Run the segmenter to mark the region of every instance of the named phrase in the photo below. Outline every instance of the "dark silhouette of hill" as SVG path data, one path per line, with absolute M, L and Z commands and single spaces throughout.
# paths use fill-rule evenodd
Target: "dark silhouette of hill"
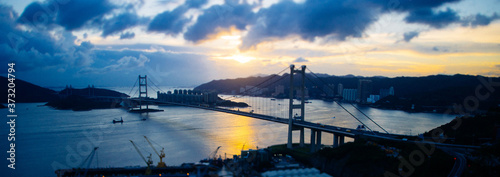
M 46 105 L 59 109 L 67 110 L 69 109 L 77 111 L 83 111 L 87 110 L 98 109 L 117 108 L 121 107 L 120 103 L 124 100 L 122 99 L 129 97 L 128 95 L 123 93 L 111 90 L 91 87 L 89 86 L 88 88 L 80 89 L 70 88 L 66 88 L 58 93 L 59 98 L 49 102 Z
M 88 97 L 94 96 L 97 97 L 129 97 L 128 95 L 123 93 L 112 90 L 107 89 L 95 88 L 91 87 L 87 87 L 87 88 L 80 89 L 70 88 L 66 88 L 59 92 L 57 93 L 60 95 L 68 95 L 68 94 L 81 96 Z
M 20 79 L 16 78 L 14 82 L 15 84 L 15 95 L 16 93 L 15 99 L 16 103 L 42 102 L 47 102 L 53 100 L 58 97 L 56 95 L 56 91 L 38 86 Z M 8 83 L 10 83 L 7 79 L 6 77 L 0 76 L 0 84 L 3 85 L 4 89 L 4 93 L 7 93 L 8 87 Z M 7 103 L 7 99 L 2 99 L 2 103 Z M 6 96 L 8 95 L 3 95 Z
M 392 78 L 377 76 L 373 77 L 349 76 L 327 76 L 324 74 L 320 74 L 320 79 L 311 74 L 306 74 L 306 86 L 308 89 L 310 98 L 322 99 L 323 89 L 326 84 L 333 84 L 335 93 L 337 92 L 337 85 L 341 83 L 344 89 L 352 88 L 356 90 L 360 79 L 368 79 L 372 81 L 372 94 L 379 94 L 380 89 L 387 89 L 394 86 L 395 93 L 395 97 L 386 97 L 372 106 L 378 107 L 392 109 L 402 105 L 406 105 L 403 109 L 408 109 L 413 105 L 422 111 L 436 110 L 443 111 L 444 107 L 448 107 L 454 104 L 463 104 L 465 99 L 469 96 L 475 96 L 477 87 L 483 85 L 479 79 L 482 78 L 486 80 L 490 79 L 494 82 L 500 82 L 500 77 L 490 78 L 481 76 L 461 75 L 462 74 L 450 75 L 435 75 L 420 77 L 398 77 Z M 195 88 L 195 90 L 209 90 L 229 94 L 233 92 L 238 94 L 241 87 L 250 86 L 255 86 L 268 89 L 261 96 L 270 96 L 274 93 L 276 85 L 283 85 L 285 88 L 285 95 L 288 95 L 289 82 L 288 73 L 280 76 L 273 75 L 262 77 L 253 77 L 232 79 L 216 80 L 203 84 Z M 486 110 L 490 107 L 500 104 L 500 91 L 495 91 L 491 92 L 483 86 L 481 90 L 481 94 L 490 93 L 488 98 L 480 101 L 478 109 Z M 301 78 L 296 74 L 294 82 L 299 83 Z M 257 85 L 267 80 L 264 84 Z

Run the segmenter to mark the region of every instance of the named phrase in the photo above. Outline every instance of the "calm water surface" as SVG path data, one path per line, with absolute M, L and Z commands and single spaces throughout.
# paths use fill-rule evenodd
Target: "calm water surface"
M 40 106 L 44 103 L 20 103 L 16 105 L 18 116 L 16 123 L 16 170 L 7 169 L 7 160 L 0 161 L 2 176 L 55 176 L 54 170 L 62 167 L 66 168 L 79 167 L 84 159 L 88 156 L 94 146 L 98 146 L 97 154 L 90 167 L 116 167 L 146 165 L 128 140 L 133 140 L 144 154 L 153 154 L 153 161 L 158 163 L 158 158 L 142 136 L 146 136 L 152 140 L 157 149 L 165 148 L 167 165 L 179 165 L 185 162 L 196 162 L 206 157 L 218 147 L 222 146 L 218 154 L 229 157 L 240 152 L 242 148 L 247 149 L 263 148 L 270 145 L 286 143 L 287 132 L 287 126 L 251 118 L 199 109 L 173 106 L 159 106 L 164 112 L 145 114 L 132 114 L 123 109 L 108 109 L 85 111 L 56 110 L 49 107 Z M 391 133 L 408 134 L 417 135 L 452 120 L 455 116 L 449 115 L 426 113 L 407 113 L 402 111 L 384 110 L 362 107 L 360 109 Z M 319 123 L 354 128 L 360 124 L 335 103 L 311 100 L 313 102 L 306 105 L 306 120 Z M 280 117 L 288 115 L 286 111 L 288 100 L 276 100 L 272 101 L 268 98 L 231 98 L 237 101 L 245 101 L 253 106 L 239 111 L 253 111 Z M 1 146 L 5 153 L 8 149 L 7 135 L 9 130 L 6 123 L 1 123 Z M 377 131 L 382 131 L 360 113 L 356 113 L 352 106 L 345 104 L 344 106 L 351 111 L 371 128 Z M 331 145 L 334 137 L 330 134 L 323 134 L 322 143 Z M 122 117 L 124 124 L 113 124 L 112 120 Z M 298 132 L 294 132 L 294 141 L 298 143 Z M 309 142 L 309 135 L 310 131 L 306 130 L 306 142 Z M 3 115 L 7 115 L 7 109 L 2 109 Z M 5 159 L 9 154 L 2 153 Z M 232 97 L 223 94 L 223 98 Z M 147 121 L 141 121 L 145 117 Z

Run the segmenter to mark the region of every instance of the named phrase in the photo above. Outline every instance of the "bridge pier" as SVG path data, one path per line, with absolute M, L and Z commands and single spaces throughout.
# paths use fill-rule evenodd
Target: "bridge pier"
M 304 139 L 304 128 L 303 126 L 300 130 L 300 147 L 304 147 L 305 144 Z
M 322 133 L 319 129 L 317 132 L 316 130 L 317 134 L 317 136 L 316 136 L 317 138 L 316 145 L 317 143 L 316 147 L 316 151 L 320 150 L 321 148 L 321 133 Z
M 333 147 L 338 147 L 339 145 L 343 145 L 345 140 L 345 136 L 344 135 L 340 135 L 334 134 L 333 145 Z
M 316 131 L 313 129 L 311 129 L 311 135 L 310 142 L 311 140 L 310 145 L 310 150 L 311 152 L 315 152 L 315 148 L 316 150 L 315 146 L 316 142 L 315 144 L 316 137 L 315 134 L 316 136 Z
M 338 147 L 339 145 L 339 135 L 335 134 L 332 135 L 334 135 L 333 138 L 334 136 L 333 143 L 333 147 Z

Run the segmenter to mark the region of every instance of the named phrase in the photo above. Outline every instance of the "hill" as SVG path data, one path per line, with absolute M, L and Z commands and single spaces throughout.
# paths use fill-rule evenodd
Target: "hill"
M 47 103 L 46 105 L 53 107 L 57 109 L 81 111 L 87 110 L 98 109 L 117 108 L 121 107 L 120 103 L 124 100 L 122 99 L 129 97 L 128 95 L 123 93 L 111 90 L 106 89 L 102 89 L 91 87 L 82 89 L 66 88 L 58 93 L 58 98 Z
M 484 81 L 489 82 L 500 83 L 500 77 L 491 78 L 479 76 L 463 75 L 435 75 L 420 77 L 399 77 L 391 78 L 378 76 L 374 77 L 348 76 L 328 76 L 323 74 L 318 78 L 310 74 L 306 74 L 306 86 L 308 90 L 310 98 L 317 99 L 323 99 L 325 95 L 324 89 L 329 85 L 334 87 L 333 92 L 338 95 L 338 83 L 342 84 L 344 89 L 358 89 L 359 79 L 367 79 L 372 81 L 371 86 L 371 94 L 379 95 L 382 89 L 387 89 L 393 86 L 395 93 L 395 97 L 390 97 L 382 99 L 372 106 L 393 109 L 401 104 L 406 105 L 403 109 L 409 109 L 412 105 L 422 111 L 426 111 L 433 110 L 442 111 L 448 108 L 454 104 L 463 104 L 465 99 L 470 96 L 475 96 L 477 87 L 481 87 L 481 94 L 487 94 L 489 98 L 481 100 L 478 109 L 485 110 L 493 106 L 500 104 L 500 92 L 495 92 L 493 88 L 484 87 Z M 232 79 L 216 80 L 203 84 L 195 88 L 195 90 L 210 90 L 225 94 L 240 93 L 240 88 L 244 88 L 248 86 L 255 86 L 262 89 L 263 93 L 258 96 L 272 96 L 277 85 L 284 86 L 284 95 L 288 96 L 289 84 L 289 78 L 287 73 L 283 75 L 273 75 L 262 77 L 253 77 Z M 300 82 L 300 76 L 295 76 L 295 84 Z
M 38 86 L 28 82 L 16 78 L 15 82 L 14 80 L 15 86 L 15 99 L 16 103 L 42 102 L 47 102 L 53 100 L 57 97 L 56 95 L 56 91 Z M 7 91 L 9 82 L 6 77 L 0 76 L 0 84 L 3 85 L 5 91 Z M 2 103 L 7 103 L 7 99 L 2 99 Z

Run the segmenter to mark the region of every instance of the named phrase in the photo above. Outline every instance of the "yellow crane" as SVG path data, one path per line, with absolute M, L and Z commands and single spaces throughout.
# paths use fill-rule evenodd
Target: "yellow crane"
M 152 156 L 151 154 L 147 157 L 148 159 L 147 161 L 146 159 L 140 151 L 136 145 L 132 140 L 129 140 L 133 145 L 136 150 L 142 158 L 147 165 L 147 169 L 146 170 L 145 175 L 151 175 L 151 169 L 150 167 L 153 163 L 151 156 Z
M 166 165 L 162 160 L 165 156 L 164 150 L 163 146 L 160 152 L 159 154 L 158 152 L 151 142 L 150 141 L 145 135 L 144 137 L 147 141 L 154 151 L 158 156 L 160 160 L 158 163 L 157 167 L 160 168 L 166 167 Z

